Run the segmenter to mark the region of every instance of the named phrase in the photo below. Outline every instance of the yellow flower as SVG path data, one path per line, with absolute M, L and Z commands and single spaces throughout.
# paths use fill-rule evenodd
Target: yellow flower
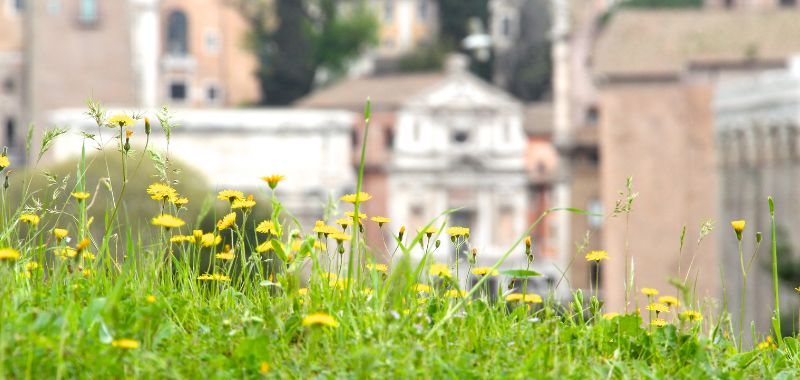
M 745 220 L 736 220 L 731 222 L 731 225 L 734 230 L 737 234 L 741 234 L 745 228 L 746 222 Z
M 269 251 L 273 249 L 273 247 L 270 241 L 266 241 L 260 244 L 256 247 L 256 251 L 259 253 L 261 253 Z
M 269 220 L 265 220 L 260 223 L 256 228 L 257 232 L 265 234 L 272 234 L 278 236 L 280 236 L 279 230 L 277 225 L 273 221 Z
M 273 174 L 273 175 L 262 177 L 260 178 L 264 181 L 267 182 L 269 187 L 274 190 L 280 181 L 282 181 L 285 177 L 282 175 Z
M 693 310 L 687 310 L 679 314 L 681 319 L 682 319 L 690 321 L 700 321 L 704 318 L 703 317 L 701 313 Z
M 757 346 L 758 349 L 763 350 L 772 349 L 777 348 L 777 346 L 773 341 L 771 336 L 767 336 L 765 340 L 765 341 L 760 342 Z
M 39 223 L 40 219 L 37 215 L 33 214 L 21 214 L 19 218 L 20 221 L 31 225 L 36 225 Z
M 799 293 L 800 293 L 800 287 L 798 287 L 794 288 L 795 291 Z
M 670 311 L 669 307 L 666 305 L 659 303 L 652 303 L 646 306 L 646 310 L 653 311 L 654 311 L 658 313 L 666 313 Z
M 217 253 L 215 256 L 217 259 L 225 261 L 229 261 L 234 259 L 235 257 L 234 253 L 232 252 L 224 252 L 220 253 Z
M 333 234 L 339 232 L 339 230 L 335 227 L 326 225 L 323 221 L 317 221 L 317 222 L 313 230 L 314 232 L 323 234 L 324 235 L 328 235 Z
M 524 301 L 528 303 L 542 303 L 543 301 L 541 296 L 540 295 L 533 293 L 529 293 L 531 294 L 526 294 L 524 298 Z
M 6 155 L 0 155 L 0 170 L 2 170 L 7 167 L 10 166 L 10 161 Z
M 448 265 L 441 263 L 431 264 L 430 271 L 430 275 L 440 277 L 451 278 L 452 276 Z
M 470 229 L 465 227 L 455 226 L 447 229 L 447 234 L 453 237 L 468 237 L 470 233 Z
M 652 325 L 658 327 L 663 327 L 667 325 L 667 321 L 661 318 L 655 318 L 649 323 Z
M 219 274 L 213 273 L 215 274 L 210 274 L 206 273 L 206 274 L 199 275 L 198 280 L 203 281 L 215 281 L 226 282 L 230 281 L 230 277 L 226 275 Z
M 655 296 L 659 294 L 659 292 L 657 289 L 651 288 L 642 288 L 641 291 L 642 294 L 648 296 Z
M 608 257 L 608 253 L 604 250 L 596 250 L 588 253 L 584 258 L 588 261 L 594 261 L 598 262 L 602 260 L 606 260 L 610 257 Z
M 237 213 L 233 212 L 226 215 L 220 220 L 218 221 L 217 226 L 218 230 L 223 230 L 235 225 L 236 218 L 236 214 Z
M 261 375 L 265 375 L 269 372 L 270 368 L 268 362 L 264 361 L 262 361 L 259 368 L 259 372 Z
M 607 313 L 603 313 L 602 317 L 607 320 L 611 320 L 620 315 L 619 313 L 611 312 Z
M 354 217 L 355 213 L 352 211 L 349 211 L 344 213 L 350 219 L 352 219 Z M 367 215 L 363 213 L 359 212 L 359 219 L 366 219 L 367 217 Z
M 303 296 L 307 295 L 309 291 L 309 289 L 307 288 L 299 288 L 298 291 L 298 295 Z
M 496 276 L 500 273 L 495 269 L 490 268 L 492 267 L 476 267 L 471 270 L 471 273 L 477 276 L 485 276 L 487 275 Z
M 221 241 L 222 240 L 221 236 L 217 235 L 213 233 L 206 233 L 201 236 L 200 240 L 200 244 L 204 247 L 209 247 L 218 245 Z
M 60 248 L 55 250 L 54 252 L 55 256 L 59 257 L 63 259 L 75 257 L 77 255 L 77 251 L 74 248 L 70 247 L 63 247 L 65 248 Z
M 0 248 L 0 261 L 15 261 L 19 259 L 20 255 L 20 254 L 17 250 L 10 248 Z
M 352 225 L 352 219 L 344 218 L 340 218 L 336 220 L 335 223 L 341 226 L 342 226 L 343 230 L 346 226 Z
M 112 346 L 117 348 L 126 349 L 135 349 L 139 347 L 140 345 L 138 341 L 131 339 L 119 339 L 117 340 L 113 340 L 112 342 Z
M 390 222 L 392 221 L 388 218 L 380 216 L 374 216 L 370 218 L 372 221 L 378 223 L 379 227 L 381 227 L 385 224 Z
M 126 115 L 122 114 L 117 114 L 109 119 L 108 122 L 111 127 L 126 127 L 133 126 L 134 120 L 130 117 Z
M 433 226 L 430 226 L 426 228 L 421 228 L 417 231 L 426 234 L 430 239 L 431 235 L 435 234 L 439 231 L 438 228 Z
M 523 300 L 523 294 L 517 293 L 513 293 L 508 295 L 505 297 L 506 302 L 518 302 Z
M 92 261 L 96 259 L 95 255 L 93 253 L 86 251 L 82 253 L 83 260 Z
M 26 263 L 26 270 L 31 271 L 35 270 L 39 268 L 40 268 L 40 264 L 37 262 L 33 261 Z
M 52 230 L 54 235 L 59 241 L 63 239 L 68 236 L 68 231 L 65 229 L 60 228 L 56 228 Z
M 303 318 L 302 325 L 307 327 L 312 326 L 318 326 L 331 327 L 333 328 L 338 327 L 339 323 L 331 316 L 325 313 L 314 313 Z
M 168 184 L 160 183 L 154 183 L 149 185 L 147 189 L 147 193 L 151 196 L 151 199 L 159 201 L 173 201 L 177 199 L 178 194 L 176 190 Z
M 223 190 L 218 193 L 218 197 L 216 197 L 220 200 L 226 200 L 232 203 L 236 200 L 244 200 L 244 196 L 243 192 L 234 190 Z
M 152 224 L 158 226 L 168 229 L 173 228 L 177 228 L 182 226 L 186 223 L 182 220 L 172 215 L 166 214 L 162 214 L 152 219 Z
M 429 293 L 431 292 L 431 288 L 429 285 L 423 284 L 415 284 L 413 288 L 415 292 L 422 293 Z
M 369 200 L 373 197 L 368 193 L 364 192 L 358 192 L 360 193 L 352 194 L 347 194 L 341 197 L 340 200 L 349 203 L 357 203 L 355 202 L 361 203 Z
M 89 277 L 93 274 L 92 273 L 91 269 L 87 268 L 83 270 L 82 273 L 83 276 L 88 278 Z
M 180 197 L 172 200 L 171 201 L 174 205 L 178 206 L 182 206 L 188 204 L 189 202 L 188 198 L 184 197 Z
M 461 298 L 465 297 L 467 293 L 465 291 L 461 290 L 454 289 L 450 289 L 445 293 L 445 297 L 452 298 Z
M 352 239 L 351 235 L 342 232 L 338 232 L 333 234 L 332 233 L 329 237 L 336 240 L 340 243 L 344 241 L 348 241 Z
M 151 303 L 149 304 L 155 303 L 156 299 L 156 296 L 152 295 L 149 295 L 146 299 L 147 303 Z
M 321 277 L 328 280 L 336 280 L 338 277 L 338 275 L 334 273 L 329 273 L 325 272 L 327 273 L 321 273 L 320 277 Z
M 193 236 L 179 235 L 175 235 L 170 238 L 170 242 L 172 243 L 193 242 L 196 240 Z
M 377 272 L 387 273 L 388 271 L 388 266 L 385 264 L 371 264 L 371 263 L 366 265 L 367 269 L 372 270 L 379 271 Z
M 82 201 L 90 197 L 90 193 L 86 192 L 72 192 L 71 195 L 74 198 L 79 201 Z
M 254 200 L 252 195 L 248 195 L 247 199 L 238 199 L 234 200 L 231 204 L 231 208 L 234 209 L 249 209 L 255 206 L 256 202 Z
M 128 139 L 134 135 L 134 132 L 132 130 L 128 129 L 126 129 L 125 134 Z
M 669 306 L 678 306 L 680 302 L 679 301 L 676 297 L 672 296 L 663 296 L 658 298 L 658 302 L 665 304 Z

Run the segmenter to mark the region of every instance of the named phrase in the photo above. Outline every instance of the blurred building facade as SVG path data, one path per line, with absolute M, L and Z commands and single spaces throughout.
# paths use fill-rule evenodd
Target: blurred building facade
M 380 20 L 379 45 L 376 50 L 379 58 L 396 58 L 409 52 L 421 44 L 432 42 L 438 30 L 438 10 L 437 1 L 433 0 L 369 0 Z
M 800 50 L 800 24 L 795 22 L 797 13 L 793 10 L 731 11 L 707 9 L 678 11 L 618 11 L 599 35 L 593 54 L 593 74 L 597 86 L 601 158 L 601 189 L 604 205 L 613 208 L 628 176 L 634 177 L 634 191 L 638 192 L 629 221 L 624 215 L 608 220 L 603 229 L 603 241 L 613 259 L 603 263 L 603 274 L 607 280 L 603 292 L 610 309 L 623 310 L 626 306 L 622 283 L 626 275 L 626 251 L 635 262 L 636 290 L 642 287 L 674 289 L 667 281 L 670 277 L 685 279 L 690 263 L 694 257 L 693 272 L 688 276 L 692 286 L 696 283 L 697 301 L 703 301 L 705 297 L 722 298 L 719 265 L 725 268 L 725 281 L 730 284 L 736 283 L 736 274 L 729 271 L 728 263 L 738 262 L 738 252 L 726 241 L 735 239 L 727 224 L 731 215 L 719 201 L 722 192 L 731 190 L 719 182 L 715 157 L 714 104 L 715 88 L 720 81 L 749 75 L 763 70 L 786 67 L 786 58 Z M 699 243 L 701 223 L 708 220 L 717 220 L 719 232 L 706 237 Z M 738 309 L 734 286 L 728 285 L 729 308 Z M 682 226 L 686 226 L 687 232 L 682 254 L 678 255 Z
M 800 59 L 793 57 L 786 69 L 773 69 L 737 78 L 723 79 L 717 84 L 714 97 L 716 156 L 719 185 L 717 205 L 721 222 L 742 219 L 747 221 L 743 242 L 746 263 L 754 254 L 755 231 L 763 232 L 765 239 L 756 253 L 748 277 L 747 298 L 750 307 L 746 308 L 745 321 L 755 321 L 757 326 L 769 326 L 773 307 L 773 294 L 769 234 L 770 224 L 767 196 L 773 197 L 775 204 L 776 229 L 778 241 L 780 288 L 783 313 L 796 314 L 797 303 L 793 288 L 799 280 L 797 270 L 800 258 L 797 253 L 798 211 L 798 183 L 800 176 Z M 735 286 L 729 286 L 728 291 L 732 309 L 738 310 L 740 303 L 740 285 L 742 281 L 740 264 L 735 258 L 738 249 L 736 240 L 729 233 L 727 238 L 720 239 L 721 264 Z M 784 314 L 783 319 L 791 326 L 796 319 Z
M 26 132 L 25 116 L 22 107 L 25 90 L 22 42 L 22 2 L 15 0 L 1 0 L 0 5 L 0 123 L 3 132 L 0 136 L 0 147 L 5 146 L 9 148 L 8 154 L 12 162 L 19 162 L 24 152 L 24 143 Z

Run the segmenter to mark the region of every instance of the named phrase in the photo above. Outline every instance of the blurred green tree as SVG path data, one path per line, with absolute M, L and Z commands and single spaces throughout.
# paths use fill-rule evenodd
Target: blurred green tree
M 262 95 L 261 104 L 282 105 L 288 104 L 310 92 L 315 81 L 322 77 L 334 78 L 344 73 L 349 62 L 356 58 L 368 47 L 377 43 L 378 21 L 362 0 L 231 0 L 250 25 L 249 46 L 254 52 L 259 62 L 258 76 Z

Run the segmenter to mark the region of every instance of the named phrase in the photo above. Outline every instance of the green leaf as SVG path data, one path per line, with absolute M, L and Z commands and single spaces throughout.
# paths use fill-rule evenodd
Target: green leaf
M 525 278 L 530 277 L 541 276 L 541 273 L 535 271 L 522 269 L 513 269 L 507 270 L 500 271 L 501 274 L 509 277 L 516 278 Z
M 284 248 L 280 241 L 276 240 L 277 239 L 272 239 L 271 242 L 272 248 L 273 246 L 274 251 L 283 262 L 287 262 L 287 256 L 285 252 Z

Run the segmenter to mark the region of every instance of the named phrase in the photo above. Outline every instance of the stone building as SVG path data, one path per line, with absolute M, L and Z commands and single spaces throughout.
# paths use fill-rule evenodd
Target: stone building
M 12 163 L 20 163 L 24 150 L 24 141 L 26 133 L 26 126 L 24 122 L 23 104 L 24 90 L 24 79 L 21 26 L 22 22 L 22 2 L 15 0 L 1 0 L 0 5 L 0 123 L 2 132 L 0 136 L 0 148 L 8 146 L 8 153 Z
M 604 206 L 611 212 L 628 176 L 634 177 L 634 191 L 639 193 L 628 221 L 624 215 L 608 219 L 603 228 L 603 242 L 612 259 L 603 263 L 603 294 L 610 311 L 626 309 L 623 282 L 626 277 L 626 251 L 634 261 L 636 289 L 647 286 L 675 293 L 674 288 L 666 281 L 671 277 L 685 278 L 691 259 L 696 258 L 689 279 L 697 279 L 696 290 L 699 302 L 708 297 L 721 299 L 719 266 L 738 259 L 738 253 L 729 251 L 729 240 L 735 240 L 726 220 L 717 220 L 717 231 L 698 243 L 699 226 L 705 221 L 717 219 L 719 193 L 728 188 L 721 185 L 716 174 L 713 98 L 718 81 L 768 69 L 785 67 L 786 58 L 800 49 L 800 25 L 796 21 L 797 11 L 767 10 L 756 12 L 733 12 L 709 9 L 701 11 L 618 11 L 601 32 L 593 53 L 593 71 L 598 93 L 597 106 L 601 163 L 601 191 Z M 682 226 L 686 225 L 687 232 L 681 260 L 678 253 Z M 726 274 L 725 280 L 729 284 L 735 280 Z
M 322 218 L 324 206 L 330 197 L 336 199 L 344 193 L 350 191 L 355 179 L 350 159 L 352 148 L 350 138 L 355 115 L 346 111 L 298 109 L 201 110 L 191 109 L 175 109 L 174 122 L 180 127 L 173 129 L 169 150 L 170 156 L 194 168 L 214 190 L 237 189 L 257 193 L 267 187 L 260 177 L 273 174 L 283 174 L 287 177 L 279 186 L 278 193 L 284 206 L 308 228 L 312 228 L 315 220 Z M 52 113 L 49 119 L 51 123 L 94 134 L 98 133 L 96 123 L 85 114 L 85 109 L 61 109 Z M 52 148 L 53 159 L 59 161 L 80 156 L 82 135 L 68 132 Z M 165 140 L 152 112 L 153 133 L 150 148 L 160 152 L 166 152 Z M 127 108 L 109 112 L 128 112 Z
M 763 232 L 765 239 L 748 274 L 747 303 L 745 321 L 755 321 L 759 328 L 769 328 L 774 302 L 771 267 L 769 234 L 770 224 L 767 197 L 772 196 L 775 202 L 780 272 L 791 273 L 800 260 L 796 251 L 800 210 L 797 201 L 800 197 L 797 186 L 800 179 L 800 82 L 800 59 L 793 57 L 787 69 L 770 70 L 740 78 L 721 80 L 716 87 L 714 99 L 716 155 L 716 169 L 719 186 L 717 202 L 718 217 L 721 222 L 743 219 L 747 221 L 743 242 L 746 261 L 752 256 L 756 230 Z M 742 278 L 736 240 L 729 234 L 719 242 L 721 263 L 729 283 L 727 292 L 731 310 L 739 310 Z M 782 279 L 781 285 L 784 319 L 789 328 L 796 319 L 786 318 L 796 313 L 798 303 L 792 288 L 800 284 L 788 284 Z
M 449 225 L 464 225 L 472 228 L 471 242 L 480 251 L 478 258 L 481 265 L 491 265 L 548 206 L 551 179 L 555 168 L 555 153 L 548 141 L 550 106 L 540 105 L 528 109 L 496 87 L 482 81 L 466 71 L 462 57 L 452 57 L 445 73 L 422 73 L 371 77 L 348 80 L 320 90 L 299 101 L 297 106 L 317 108 L 342 108 L 360 112 L 368 95 L 372 104 L 364 184 L 364 189 L 373 195 L 373 199 L 364 205 L 366 214 L 389 216 L 392 220 L 391 233 L 404 224 L 410 232 L 424 226 L 437 215 L 451 208 L 463 207 L 449 216 Z M 557 280 L 557 272 L 550 265 L 554 257 L 547 242 L 548 220 L 533 232 L 537 257 L 550 282 Z M 442 239 L 442 261 L 455 259 L 446 234 Z M 507 263 L 507 268 L 525 262 L 521 249 Z M 353 137 L 354 145 L 360 144 L 363 134 L 363 124 L 359 124 Z M 368 237 L 375 247 L 382 247 L 382 236 L 373 234 Z M 543 117 L 541 121 L 524 119 L 529 115 Z M 354 155 L 352 164 L 357 165 L 359 157 Z
M 436 0 L 369 0 L 375 10 L 380 22 L 379 39 L 379 44 L 376 55 L 380 58 L 396 58 L 409 52 L 421 44 L 433 41 L 438 30 L 438 9 Z

